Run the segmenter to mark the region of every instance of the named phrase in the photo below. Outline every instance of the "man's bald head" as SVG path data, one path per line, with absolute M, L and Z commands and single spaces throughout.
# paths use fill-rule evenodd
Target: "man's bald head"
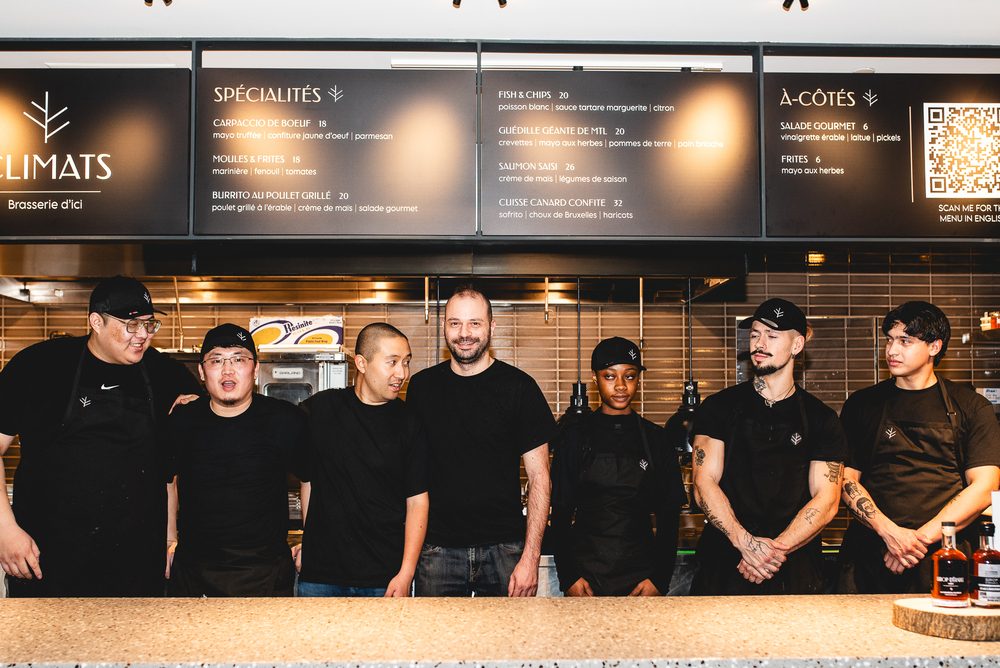
M 404 334 L 396 328 L 386 323 L 371 323 L 362 329 L 358 336 L 356 341 L 355 354 L 360 355 L 367 360 L 372 360 L 380 348 L 381 342 L 386 339 L 399 337 L 408 340 Z

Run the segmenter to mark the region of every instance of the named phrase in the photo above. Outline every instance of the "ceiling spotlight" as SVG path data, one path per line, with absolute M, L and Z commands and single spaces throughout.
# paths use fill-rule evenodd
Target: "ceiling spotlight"
M 507 0 L 498 0 L 499 6 L 501 9 L 506 7 L 507 5 Z
M 153 4 L 153 0 L 144 0 L 144 2 L 147 7 L 151 7 Z M 169 6 L 171 5 L 173 0 L 163 0 L 165 6 Z
M 795 0 L 784 0 L 783 5 L 783 9 L 788 12 Z M 809 7 L 809 3 L 808 0 L 799 0 L 801 7 L 802 11 L 806 11 Z

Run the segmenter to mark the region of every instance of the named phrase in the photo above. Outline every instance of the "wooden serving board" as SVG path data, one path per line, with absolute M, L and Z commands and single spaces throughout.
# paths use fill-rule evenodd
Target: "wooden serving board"
M 971 607 L 963 608 L 948 608 L 934 606 L 929 597 L 896 600 L 893 604 L 893 623 L 896 627 L 921 634 L 951 639 L 975 641 L 991 641 L 1000 640 L 1000 609 Z

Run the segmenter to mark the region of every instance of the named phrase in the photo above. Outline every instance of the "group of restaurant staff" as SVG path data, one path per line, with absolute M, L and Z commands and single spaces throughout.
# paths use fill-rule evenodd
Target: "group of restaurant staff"
M 620 336 L 600 341 L 590 363 L 602 402 L 596 411 L 558 429 L 543 394 L 530 375 L 488 355 L 495 324 L 489 299 L 470 285 L 459 286 L 446 304 L 442 328 L 451 358 L 412 376 L 405 403 L 398 396 L 410 376 L 411 351 L 405 335 L 386 322 L 362 329 L 355 345 L 356 385 L 315 394 L 299 406 L 254 393 L 258 355 L 249 331 L 232 323 L 213 328 L 205 336 L 198 369 L 205 391 L 183 365 L 149 347 L 159 324 L 147 289 L 136 279 L 119 276 L 102 281 L 90 297 L 90 336 L 43 341 L 18 352 L 0 373 L 0 455 L 18 435 L 21 447 L 13 508 L 0 500 L 0 561 L 13 596 L 161 596 L 189 596 L 290 596 L 297 576 L 299 596 L 533 596 L 551 504 L 550 538 L 562 590 L 572 596 L 667 594 L 676 559 L 678 514 L 686 499 L 677 458 L 662 429 L 631 408 L 644 368 L 639 348 Z M 950 325 L 941 310 L 927 302 L 907 302 L 885 316 L 886 360 L 892 378 L 852 394 L 839 415 L 793 382 L 794 362 L 813 333 L 802 310 L 787 300 L 769 299 L 739 325 L 749 330 L 753 379 L 709 396 L 695 417 L 692 462 L 695 500 L 706 517 L 691 594 L 796 594 L 825 592 L 820 535 L 843 501 L 857 518 L 845 535 L 836 590 L 847 593 L 929 593 L 942 520 L 967 528 L 986 509 L 1000 480 L 1000 428 L 990 403 L 969 387 L 947 381 L 933 371 L 949 347 Z M 287 548 L 287 471 L 302 480 L 303 542 Z M 527 503 L 521 502 L 520 463 L 528 477 Z

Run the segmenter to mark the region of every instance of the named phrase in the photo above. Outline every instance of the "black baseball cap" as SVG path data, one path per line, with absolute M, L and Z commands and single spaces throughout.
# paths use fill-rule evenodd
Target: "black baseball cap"
M 803 312 L 794 304 L 786 299 L 774 298 L 766 301 L 758 307 L 751 318 L 746 318 L 739 323 L 740 329 L 750 329 L 754 320 L 756 320 L 773 330 L 782 331 L 794 330 L 806 337 L 807 332 L 807 320 Z
M 216 348 L 242 347 L 248 350 L 256 361 L 257 354 L 252 336 L 249 331 L 237 325 L 230 323 L 225 323 L 214 328 L 206 333 L 201 349 L 202 360 L 212 350 Z
M 105 313 L 117 318 L 127 319 L 159 313 L 165 313 L 152 306 L 149 291 L 141 282 L 133 278 L 117 275 L 112 278 L 103 279 L 94 289 L 90 297 L 89 313 Z
M 637 367 L 639 371 L 647 370 L 641 363 L 641 353 L 638 346 L 626 339 L 619 337 L 613 337 L 601 341 L 595 348 L 592 354 L 591 369 L 596 372 L 620 364 L 629 364 Z

